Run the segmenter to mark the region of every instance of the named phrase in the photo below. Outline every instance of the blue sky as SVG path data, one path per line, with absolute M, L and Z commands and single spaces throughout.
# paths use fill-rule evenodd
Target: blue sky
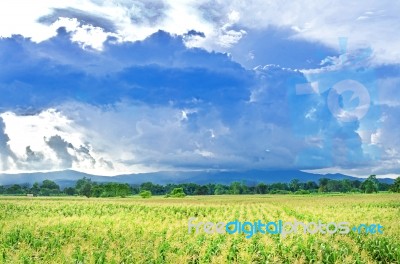
M 214 169 L 235 170 L 258 169 L 298 169 L 319 172 L 340 172 L 358 176 L 373 174 L 392 176 L 400 174 L 400 69 L 399 4 L 391 1 L 366 1 L 362 6 L 338 0 L 334 5 L 328 1 L 253 1 L 244 5 L 242 1 L 41 1 L 35 4 L 20 0 L 0 2 L 0 172 L 22 172 L 72 169 L 101 175 L 166 170 L 193 170 Z

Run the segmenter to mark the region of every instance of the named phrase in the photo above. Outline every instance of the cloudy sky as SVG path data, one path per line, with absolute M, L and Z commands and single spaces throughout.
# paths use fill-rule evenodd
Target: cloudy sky
M 255 0 L 251 1 L 191 0 L 108 1 L 96 0 L 1 0 L 0 9 L 0 172 L 42 171 L 70 169 L 103 175 L 168 170 L 226 169 L 231 170 L 264 169 L 297 169 L 319 172 L 340 172 L 358 176 L 373 174 L 393 176 L 400 174 L 400 18 L 400 2 L 365 0 L 362 5 L 345 1 L 289 1 Z

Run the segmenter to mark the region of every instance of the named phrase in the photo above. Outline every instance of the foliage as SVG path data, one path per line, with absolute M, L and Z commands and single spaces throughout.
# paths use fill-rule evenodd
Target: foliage
M 161 185 L 150 182 L 146 182 L 139 185 L 131 185 L 120 183 L 97 183 L 88 178 L 83 178 L 78 180 L 74 187 L 66 187 L 62 192 L 56 183 L 50 180 L 45 180 L 40 184 L 36 182 L 32 187 L 26 184 L 23 185 L 15 184 L 7 186 L 0 186 L 0 194 L 11 195 L 21 195 L 32 194 L 35 196 L 54 196 L 67 195 L 71 196 L 76 195 L 90 197 L 124 197 L 137 194 L 144 190 L 150 191 L 154 195 L 164 195 L 171 196 L 171 192 L 177 188 L 182 188 L 184 195 L 197 195 L 256 194 L 281 194 L 300 193 L 304 194 L 317 192 L 324 193 L 334 193 L 338 192 L 345 193 L 349 192 L 354 193 L 360 192 L 371 193 L 381 191 L 386 191 L 399 192 L 400 188 L 400 181 L 397 179 L 393 185 L 391 185 L 377 180 L 375 175 L 372 175 L 363 182 L 359 180 L 351 180 L 347 179 L 339 180 L 334 180 L 326 178 L 320 178 L 318 185 L 315 181 L 302 182 L 297 179 L 293 179 L 290 183 L 284 183 L 280 182 L 268 184 L 261 182 L 254 185 L 248 185 L 244 182 L 234 181 L 230 185 L 218 184 L 209 184 L 201 185 L 193 183 L 171 184 Z
M 378 192 L 379 183 L 377 179 L 376 180 L 376 175 L 370 175 L 361 185 L 361 190 L 366 193 L 371 193 L 376 192 L 374 193 Z
M 39 191 L 39 195 L 43 196 L 58 195 L 60 194 L 60 187 L 53 181 L 49 180 L 45 179 L 40 186 Z M 33 188 L 37 189 L 37 186 L 33 186 Z
M 183 188 L 174 188 L 171 192 L 169 196 L 171 197 L 175 197 L 180 198 L 187 196 L 186 195 L 184 192 Z
M 399 194 L 400 190 L 400 176 L 398 177 L 397 177 L 393 185 L 391 186 L 390 190 L 394 192 L 398 192 Z
M 152 194 L 150 191 L 146 190 L 143 190 L 138 194 L 143 198 L 149 198 L 153 195 Z
M 268 185 L 267 185 L 263 183 L 259 183 L 257 186 L 256 184 L 255 191 L 257 194 L 266 194 L 268 191 Z
M 293 194 L 310 194 L 310 191 L 301 189 L 299 190 L 298 190 Z

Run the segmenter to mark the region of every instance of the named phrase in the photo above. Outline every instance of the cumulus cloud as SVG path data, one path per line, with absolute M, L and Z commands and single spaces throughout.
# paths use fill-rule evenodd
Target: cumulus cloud
M 0 54 L 0 60 L 7 62 L 7 68 L 0 79 L 0 87 L 3 95 L 0 99 L 4 108 L 11 107 L 43 106 L 68 99 L 72 100 L 89 101 L 93 103 L 111 103 L 125 97 L 154 103 L 177 102 L 182 103 L 197 100 L 216 101 L 223 103 L 232 100 L 248 100 L 249 88 L 252 84 L 251 73 L 230 59 L 226 54 L 210 53 L 200 49 L 185 49 L 181 37 L 177 37 L 161 31 L 151 36 L 143 42 L 137 42 L 129 44 L 110 44 L 105 51 L 101 53 L 82 50 L 77 44 L 71 43 L 66 32 L 61 30 L 59 36 L 38 44 L 33 43 L 21 37 L 0 40 L 0 46 L 11 55 Z M 113 92 L 109 93 L 112 86 Z
M 373 49 L 375 63 L 397 63 L 400 59 L 399 51 L 395 47 L 399 46 L 400 39 L 397 35 L 399 22 L 397 14 L 400 8 L 399 4 L 392 1 L 367 0 L 363 5 L 357 5 L 343 1 L 332 3 L 328 1 L 316 2 L 305 0 L 299 2 L 285 1 L 262 0 L 248 2 L 203 0 L 199 1 L 165 1 L 155 0 L 143 2 L 139 1 L 83 1 L 74 0 L 70 1 L 40 1 L 40 3 L 31 4 L 24 1 L 3 1 L 0 5 L 0 17 L 1 21 L 0 36 L 9 37 L 13 34 L 20 34 L 35 41 L 42 41 L 56 35 L 56 24 L 59 18 L 76 19 L 81 24 L 74 36 L 74 40 L 84 45 L 100 49 L 108 34 L 116 36 L 119 42 L 143 40 L 160 29 L 175 34 L 182 35 L 191 30 L 202 32 L 205 37 L 194 37 L 187 40 L 186 44 L 191 47 L 201 47 L 209 50 L 226 51 L 241 42 L 252 42 L 253 37 L 246 38 L 249 32 L 262 31 L 271 26 L 289 32 L 287 38 L 323 44 L 336 50 L 340 49 L 337 43 L 339 37 L 349 37 L 349 49 L 354 50 L 369 47 Z M 247 56 L 252 50 L 236 48 L 237 57 Z M 258 50 L 264 43 L 260 43 L 254 47 Z M 270 62 L 264 60 L 263 64 Z
M 199 86 L 210 91 L 202 93 L 192 83 L 192 74 L 189 78 L 174 71 L 161 72 L 159 76 L 174 74 L 189 82 L 169 86 L 165 80 L 156 83 L 165 84 L 168 89 L 156 90 L 152 93 L 153 82 L 145 83 L 141 85 L 145 89 L 142 97 L 124 95 L 124 100 L 110 98 L 115 101 L 105 104 L 100 104 L 94 100 L 68 101 L 56 106 L 56 110 L 46 110 L 32 114 L 20 114 L 10 111 L 2 114 L 5 124 L 5 131 L 10 137 L 8 143 L 11 151 L 17 157 L 19 169 L 35 169 L 39 164 L 48 169 L 61 169 L 70 168 L 88 172 L 108 174 L 176 169 L 200 169 L 211 168 L 218 169 L 319 168 L 333 165 L 346 167 L 359 166 L 369 159 L 362 151 L 362 143 L 356 131 L 359 127 L 358 123 L 341 123 L 332 116 L 326 106 L 326 96 L 320 95 L 300 96 L 296 94 L 296 84 L 307 82 L 306 78 L 300 71 L 285 69 L 275 66 L 270 66 L 257 69 L 246 77 L 252 81 L 234 83 L 239 90 L 223 87 L 230 82 L 214 82 L 220 78 L 215 76 L 208 86 Z M 129 75 L 135 74 L 136 69 L 129 69 Z M 103 89 L 116 89 L 115 85 Z M 245 87 L 249 83 L 253 84 L 252 88 Z M 164 99 L 158 98 L 162 92 Z M 135 83 L 133 79 L 126 83 Z
M 7 112 L 0 114 L 4 121 L 5 126 L 3 130 L 4 135 L 3 146 L 0 152 L 4 161 L 3 164 L 3 171 L 17 172 L 20 171 L 26 171 L 74 169 L 91 172 L 97 172 L 109 174 L 113 166 L 106 153 L 97 152 L 92 149 L 86 137 L 87 135 L 81 133 L 78 126 L 71 120 L 60 112 L 53 109 L 48 109 L 35 114 L 29 114 L 19 115 L 12 112 Z M 7 134 L 12 135 L 10 139 Z
M 395 120 L 399 116 L 398 109 L 399 98 L 392 94 L 397 91 L 399 68 L 395 65 L 376 65 L 377 60 L 387 60 L 385 56 L 376 55 L 378 42 L 371 42 L 371 56 L 362 60 L 354 58 L 349 50 L 340 55 L 334 50 L 331 39 L 317 38 L 315 32 L 330 30 L 333 11 L 322 11 L 311 3 L 299 14 L 297 4 L 277 6 L 270 2 L 259 2 L 257 9 L 253 5 L 245 6 L 235 1 L 223 5 L 218 2 L 202 1 L 169 2 L 153 1 L 142 4 L 132 1 L 116 5 L 112 2 L 86 1 L 80 6 L 73 0 L 64 5 L 49 3 L 41 6 L 22 22 L 47 29 L 40 37 L 35 30 L 28 32 L 18 28 L 12 32 L 23 35 L 0 39 L 0 64 L 6 65 L 0 74 L 1 108 L 3 124 L 0 130 L 0 152 L 3 171 L 19 171 L 71 169 L 107 175 L 122 173 L 184 169 L 269 169 L 276 168 L 315 169 L 334 168 L 365 173 L 367 170 L 393 174 L 398 166 L 399 151 L 391 142 L 397 135 Z M 356 108 L 361 97 L 347 91 L 337 96 L 331 97 L 334 85 L 348 79 L 359 82 L 370 96 L 369 109 L 362 118 L 349 121 L 335 117 L 329 105 L 333 103 L 347 114 Z M 271 40 L 266 52 L 274 53 L 278 46 L 284 49 L 271 55 L 263 55 L 262 43 Z M 298 48 L 317 55 L 301 56 L 296 53 L 283 54 Z M 343 15 L 344 19 L 352 16 L 360 8 L 356 7 Z M 276 64 L 250 68 L 265 61 L 271 61 Z M 0 29 L 1 36 L 11 36 L 11 31 Z M 308 17 L 316 17 L 316 23 L 305 24 Z M 250 51 L 253 63 L 243 63 Z M 354 47 L 359 48 L 356 29 Z M 360 22 L 371 17 L 374 13 L 368 13 Z M 341 25 L 344 33 L 350 29 Z M 282 18 L 277 18 L 277 11 L 281 12 Z M 324 17 L 329 18 L 326 23 L 322 23 Z M 309 58 L 310 62 L 298 63 Z M 325 64 L 319 65 L 321 58 Z
M 0 119 L 0 153 L 2 170 L 5 171 L 9 169 L 11 164 L 15 160 L 15 156 L 14 153 L 10 150 L 9 143 L 9 138 L 5 131 L 5 125 L 3 119 Z

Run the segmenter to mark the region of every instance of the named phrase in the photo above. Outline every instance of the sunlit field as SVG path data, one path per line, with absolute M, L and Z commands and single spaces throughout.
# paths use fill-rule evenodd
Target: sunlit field
M 154 197 L 147 199 L 136 197 L 111 199 L 97 198 L 56 198 L 0 197 L 0 263 L 311 263 L 400 263 L 400 194 L 351 194 L 347 195 L 313 195 L 303 196 L 275 195 L 229 196 L 202 196 L 179 198 Z M 258 233 L 248 239 L 242 234 L 207 234 L 202 231 L 188 233 L 188 221 L 189 217 L 197 217 L 196 222 L 227 222 L 237 219 L 241 221 L 274 220 L 311 222 L 321 220 L 327 222 L 348 222 L 352 225 L 380 223 L 384 228 L 383 234 L 358 234 L 354 232 L 347 234 L 291 234 L 284 238 L 279 235 L 263 234 Z

